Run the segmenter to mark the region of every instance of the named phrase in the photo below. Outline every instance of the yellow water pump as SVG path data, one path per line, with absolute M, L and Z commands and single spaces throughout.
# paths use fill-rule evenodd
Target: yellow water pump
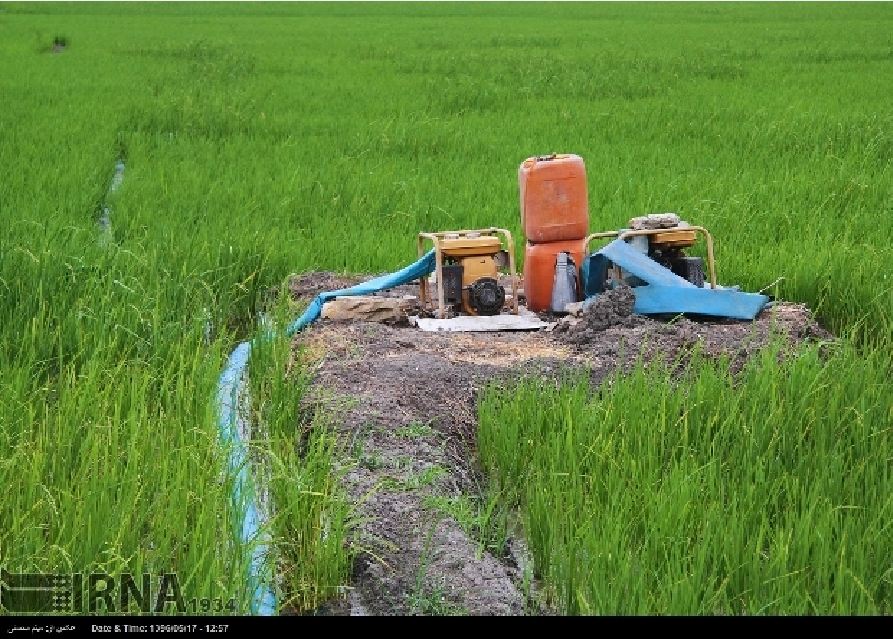
M 436 260 L 435 275 L 438 288 L 438 308 L 435 314 L 441 318 L 460 312 L 471 315 L 491 316 L 500 314 L 506 302 L 506 290 L 499 282 L 499 271 L 508 269 L 512 288 L 512 310 L 517 315 L 517 276 L 515 270 L 513 241 L 509 232 L 502 229 L 491 228 L 476 230 L 419 234 L 419 252 L 423 252 L 426 238 L 434 243 Z M 420 301 L 424 307 L 427 303 L 427 283 L 424 277 L 420 283 Z M 503 248 L 500 234 L 504 239 L 507 248 Z

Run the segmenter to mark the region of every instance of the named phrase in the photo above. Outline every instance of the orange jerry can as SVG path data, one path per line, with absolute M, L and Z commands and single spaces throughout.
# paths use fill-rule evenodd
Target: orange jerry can
M 572 240 L 535 244 L 528 242 L 525 249 L 525 257 L 523 271 L 523 287 L 527 302 L 527 308 L 532 311 L 537 312 L 549 310 L 551 302 L 557 256 L 561 252 L 568 252 L 571 256 L 578 271 L 577 283 L 578 282 L 577 298 L 579 301 L 581 292 L 579 272 L 585 251 L 585 238 Z
M 569 154 L 555 154 L 529 158 L 520 165 L 519 174 L 521 225 L 527 240 L 535 243 L 582 239 L 589 233 L 588 196 L 584 161 L 580 156 Z

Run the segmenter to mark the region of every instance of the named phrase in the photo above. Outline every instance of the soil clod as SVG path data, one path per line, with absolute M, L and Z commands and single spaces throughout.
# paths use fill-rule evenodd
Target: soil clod
M 642 318 L 633 314 L 633 307 L 636 300 L 631 288 L 624 286 L 600 294 L 590 303 L 582 307 L 578 314 L 573 314 L 560 320 L 553 330 L 557 338 L 576 344 L 582 344 L 590 342 L 597 338 L 597 334 L 612 326 L 632 327 L 640 324 Z

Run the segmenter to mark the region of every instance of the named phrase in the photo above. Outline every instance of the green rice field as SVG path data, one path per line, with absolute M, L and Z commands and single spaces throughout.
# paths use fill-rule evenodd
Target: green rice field
M 632 215 L 673 210 L 715 234 L 719 280 L 809 305 L 838 341 L 783 358 L 766 353 L 733 378 L 722 363 L 694 360 L 683 375 L 644 365 L 593 393 L 579 378 L 552 388 L 524 381 L 512 396 L 493 389 L 479 400 L 481 465 L 519 519 L 551 603 L 567 614 L 889 614 L 893 608 L 893 171 L 893 10 L 891 4 L 409 3 L 0 3 L 0 486 L 0 566 L 11 572 L 177 574 L 189 612 L 246 613 L 252 594 L 244 579 L 253 548 L 239 537 L 226 449 L 219 443 L 215 397 L 218 378 L 231 348 L 258 333 L 261 312 L 282 326 L 297 313 L 283 294 L 289 274 L 315 270 L 374 274 L 397 269 L 415 258 L 417 232 L 500 225 L 520 237 L 517 168 L 526 157 L 554 151 L 580 154 L 586 160 L 592 230 L 620 228 Z M 286 371 L 289 345 L 283 340 L 256 349 L 251 366 L 253 441 L 271 511 L 268 562 L 280 610 L 311 611 L 350 582 L 350 507 L 339 485 L 327 417 L 302 410 L 305 371 Z M 121 185 L 110 189 L 119 160 L 125 164 Z

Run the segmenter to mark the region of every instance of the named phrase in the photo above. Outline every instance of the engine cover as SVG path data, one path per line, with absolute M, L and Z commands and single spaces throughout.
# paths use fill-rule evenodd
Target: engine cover
M 471 284 L 467 291 L 467 295 L 468 305 L 475 314 L 487 316 L 500 314 L 505 302 L 505 289 L 499 285 L 496 279 L 488 277 L 482 277 Z

